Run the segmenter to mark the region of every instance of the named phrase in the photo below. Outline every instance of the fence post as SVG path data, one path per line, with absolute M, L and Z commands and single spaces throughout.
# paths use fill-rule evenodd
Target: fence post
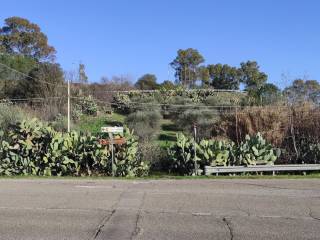
M 197 132 L 197 126 L 194 122 L 193 128 L 194 126 L 194 163 L 195 171 L 195 175 L 198 175 L 198 171 L 197 158 L 196 146 Z

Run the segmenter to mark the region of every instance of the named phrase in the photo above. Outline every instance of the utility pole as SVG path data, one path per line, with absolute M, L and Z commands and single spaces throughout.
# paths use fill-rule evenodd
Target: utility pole
M 68 105 L 67 103 L 68 107 L 67 114 L 68 114 L 67 119 L 68 117 L 67 121 L 68 119 L 67 124 L 68 132 L 70 132 L 70 125 L 71 121 L 70 116 L 71 115 L 70 112 L 70 80 L 68 77 Z

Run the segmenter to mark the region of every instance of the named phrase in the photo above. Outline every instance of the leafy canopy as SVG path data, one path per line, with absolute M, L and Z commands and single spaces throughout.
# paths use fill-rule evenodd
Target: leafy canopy
M 173 68 L 175 71 L 176 82 L 188 87 L 190 87 L 194 86 L 198 76 L 198 73 L 199 65 L 205 61 L 204 57 L 198 52 L 198 50 L 191 48 L 189 48 L 185 50 L 180 49 L 177 53 L 177 56 L 170 64 Z
M 157 79 L 155 75 L 151 74 L 146 74 L 139 78 L 135 85 L 135 87 L 141 90 L 154 90 L 158 88 Z
M 33 23 L 26 19 L 18 17 L 12 17 L 5 19 L 5 24 L 0 30 L 0 52 L 4 53 L 13 54 L 17 54 L 27 56 L 38 60 L 39 61 L 50 60 L 54 60 L 56 52 L 54 48 L 48 44 L 47 36 L 43 33 L 38 25 Z

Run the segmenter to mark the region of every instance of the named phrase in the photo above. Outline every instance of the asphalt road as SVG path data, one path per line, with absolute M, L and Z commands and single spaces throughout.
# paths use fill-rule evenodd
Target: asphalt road
M 320 239 L 320 180 L 180 180 L 120 181 L 106 180 L 91 181 L 85 180 L 17 180 L 1 179 L 0 184 L 0 239 L 8 240 L 15 239 L 74 239 L 78 240 L 87 239 L 116 239 L 120 240 L 133 239 L 147 240 L 156 239 L 266 239 Z

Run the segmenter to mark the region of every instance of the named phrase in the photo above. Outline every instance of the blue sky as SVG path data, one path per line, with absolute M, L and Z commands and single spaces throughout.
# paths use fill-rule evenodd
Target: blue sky
M 12 16 L 24 17 L 38 24 L 47 35 L 50 43 L 57 49 L 57 60 L 65 70 L 71 70 L 80 61 L 86 65 L 88 75 L 91 81 L 99 81 L 102 76 L 123 75 L 129 75 L 135 79 L 146 73 L 153 73 L 157 75 L 159 82 L 169 78 L 173 80 L 173 70 L 168 71 L 168 64 L 175 58 L 177 49 L 193 47 L 199 50 L 206 59 L 206 64 L 217 63 L 223 63 L 238 66 L 240 62 L 248 60 L 257 60 L 263 71 L 269 75 L 269 81 L 281 86 L 288 85 L 292 79 L 299 77 L 307 77 L 311 79 L 320 79 L 320 13 L 320 1 L 314 0 L 299 1 L 293 0 L 218 0 L 188 0 L 93 0 L 89 1 L 63 0 L 46 1 L 34 0 L 22 1 L 13 0 L 1 2 L 1 26 L 5 18 Z

